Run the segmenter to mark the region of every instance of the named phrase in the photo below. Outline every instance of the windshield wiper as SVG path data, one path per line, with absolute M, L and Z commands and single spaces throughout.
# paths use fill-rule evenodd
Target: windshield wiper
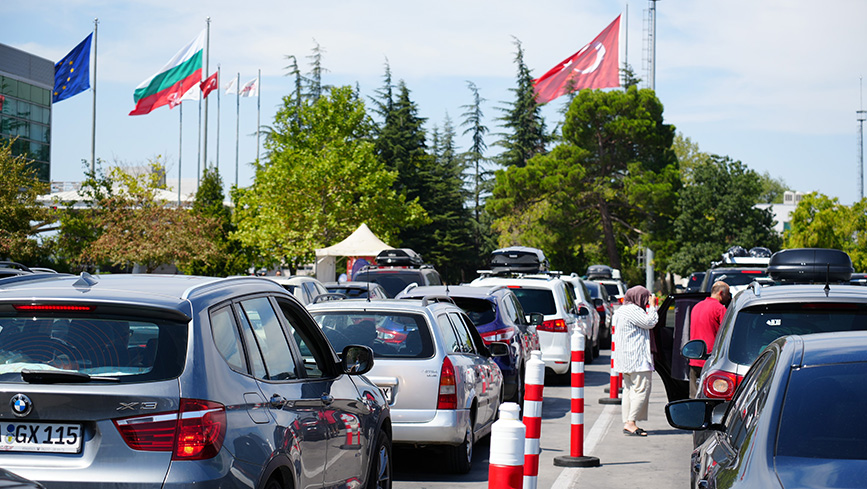
M 120 382 L 120 379 L 116 377 L 98 376 L 92 376 L 82 372 L 63 370 L 35 370 L 25 369 L 21 371 L 22 379 L 26 382 L 34 384 L 76 383 L 86 383 L 94 381 L 116 382 Z

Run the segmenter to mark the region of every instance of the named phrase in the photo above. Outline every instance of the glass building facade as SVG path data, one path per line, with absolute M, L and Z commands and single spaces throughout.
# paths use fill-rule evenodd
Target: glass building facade
M 39 179 L 46 182 L 50 181 L 51 104 L 51 93 L 54 82 L 54 63 L 50 61 L 0 43 L 0 140 L 5 141 L 14 140 L 12 148 L 13 154 L 26 156 L 37 171 Z

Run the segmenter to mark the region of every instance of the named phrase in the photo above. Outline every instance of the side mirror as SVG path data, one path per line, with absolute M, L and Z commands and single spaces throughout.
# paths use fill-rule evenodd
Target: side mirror
M 604 301 L 600 298 L 596 298 L 592 299 L 593 304 L 595 307 L 599 307 L 604 305 Z
M 508 344 L 501 342 L 492 342 L 491 344 L 487 345 L 492 357 L 499 357 L 508 356 L 510 348 Z
M 683 345 L 681 352 L 684 357 L 689 359 L 704 360 L 710 357 L 707 351 L 706 343 L 702 340 L 692 340 Z
M 579 307 L 578 308 L 576 315 L 579 317 L 584 317 L 589 316 L 590 312 L 590 310 L 585 306 L 583 305 Z
M 688 399 L 671 402 L 667 404 L 665 408 L 666 417 L 670 425 L 676 428 L 694 431 L 712 429 L 716 429 L 719 425 L 713 422 L 715 413 L 724 412 L 727 407 L 727 402 L 720 399 Z M 724 403 L 721 410 L 717 407 Z
M 536 312 L 528 314 L 528 321 L 531 326 L 537 326 L 541 325 L 544 321 L 544 315 L 541 313 Z
M 356 345 L 347 345 L 343 350 L 341 357 L 341 365 L 344 372 L 350 375 L 361 375 L 370 371 L 374 363 L 374 354 L 372 349 L 368 346 Z

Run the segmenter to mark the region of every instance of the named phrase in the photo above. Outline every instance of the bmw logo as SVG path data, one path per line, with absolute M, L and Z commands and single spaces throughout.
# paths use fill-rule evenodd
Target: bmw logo
M 27 416 L 31 412 L 32 408 L 32 402 L 29 397 L 23 394 L 17 394 L 12 397 L 10 402 L 13 414 L 19 417 Z

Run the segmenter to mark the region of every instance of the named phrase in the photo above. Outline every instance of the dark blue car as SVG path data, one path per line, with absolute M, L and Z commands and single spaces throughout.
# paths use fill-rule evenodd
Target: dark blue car
M 867 461 L 867 426 L 860 421 L 860 415 L 867 404 L 867 392 L 864 388 L 864 380 L 867 376 L 867 331 L 849 331 L 781 337 L 768 345 L 756 359 L 731 401 L 716 399 L 690 399 L 669 403 L 665 408 L 670 425 L 682 429 L 711 431 L 709 437 L 693 451 L 691 464 L 691 487 L 728 488 L 842 488 L 863 487 Z
M 484 287 L 454 286 L 426 286 L 409 288 L 400 293 L 396 298 L 403 299 L 417 299 L 429 296 L 448 296 L 459 307 L 464 310 L 477 329 L 486 345 L 495 342 L 504 342 L 510 344 L 510 355 L 495 357 L 495 361 L 502 371 L 504 382 L 504 400 L 522 403 L 524 388 L 524 364 L 530 357 L 530 351 L 539 349 L 539 341 L 535 329 L 514 293 L 506 286 Z M 536 314 L 536 324 L 540 324 L 543 318 L 541 314 Z

